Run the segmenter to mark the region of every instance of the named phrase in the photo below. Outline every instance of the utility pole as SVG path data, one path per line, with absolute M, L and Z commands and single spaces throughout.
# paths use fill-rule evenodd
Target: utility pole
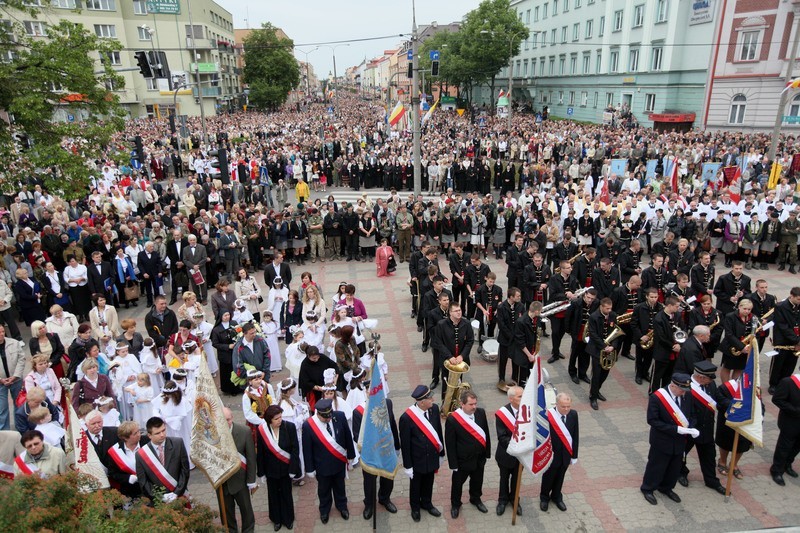
M 199 102 L 200 108 L 201 124 L 203 136 L 203 142 L 208 142 L 208 140 L 203 102 L 202 88 L 200 82 L 199 63 L 196 45 L 195 30 L 193 23 L 191 9 L 191 2 L 187 1 L 187 8 L 190 25 L 192 29 L 192 55 L 195 66 L 195 77 L 197 85 Z
M 507 128 L 510 134 L 512 126 L 512 104 L 513 82 L 513 41 L 516 35 L 510 39 L 509 46 L 509 55 L 508 78 L 508 88 L 507 99 L 508 103 L 507 116 Z M 491 95 L 492 100 L 495 95 Z
M 772 135 L 770 148 L 768 154 L 768 158 L 773 164 L 776 158 L 777 150 L 783 119 L 783 115 L 789 96 L 790 90 L 784 90 L 781 94 Z M 785 79 L 786 86 L 792 81 L 794 72 L 794 67 L 800 43 L 800 26 L 795 24 L 795 34 L 791 54 L 787 57 L 788 64 Z M 795 7 L 793 21 L 797 20 L 800 10 Z
M 411 44 L 412 58 L 411 111 L 413 143 L 412 154 L 413 160 L 414 190 L 415 197 L 421 195 L 421 159 L 420 136 L 420 125 L 419 106 L 420 102 L 418 72 L 418 33 L 416 21 L 415 1 L 412 0 L 412 33 Z

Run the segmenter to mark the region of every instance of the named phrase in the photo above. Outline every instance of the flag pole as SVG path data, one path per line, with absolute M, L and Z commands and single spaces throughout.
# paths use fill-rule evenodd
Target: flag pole
M 522 481 L 523 467 L 521 461 L 518 466 L 517 481 L 514 491 L 514 500 L 512 512 L 512 527 L 516 524 L 517 511 L 519 503 L 521 482 Z
M 223 522 L 223 526 L 226 531 L 228 530 L 227 512 L 225 504 L 223 489 L 223 483 L 218 488 L 218 496 L 220 505 L 222 522 Z
M 729 502 L 731 492 L 731 488 L 733 473 L 736 467 L 736 460 L 738 447 L 739 435 L 739 431 L 735 429 L 735 434 L 731 460 L 727 478 L 725 496 L 724 500 L 726 503 Z
M 373 494 L 372 503 L 373 509 L 372 526 L 373 532 L 377 532 L 377 500 L 378 480 L 378 476 L 373 476 Z M 376 355 L 373 359 L 373 364 L 378 359 Z

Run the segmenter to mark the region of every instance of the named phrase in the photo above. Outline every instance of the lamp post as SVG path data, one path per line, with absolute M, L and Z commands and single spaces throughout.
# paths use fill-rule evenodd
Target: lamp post
M 196 39 L 194 35 L 194 28 L 191 10 L 191 2 L 187 2 L 187 12 L 190 26 L 192 29 L 192 56 L 194 60 L 195 69 L 195 78 L 198 89 L 198 97 L 200 108 L 201 124 L 204 142 L 208 142 L 208 138 L 207 134 L 202 89 L 200 85 L 199 58 L 196 46 Z
M 333 77 L 334 83 L 336 87 L 334 95 L 334 117 L 336 113 L 338 106 L 336 105 L 338 101 L 338 81 L 336 64 L 335 49 L 340 46 L 350 46 L 350 43 L 341 43 L 343 44 L 331 45 L 319 45 L 328 48 L 332 49 L 333 67 Z
M 318 46 L 306 52 L 298 48 L 297 47 L 297 51 L 305 55 L 306 80 L 306 96 L 308 97 L 310 93 L 309 81 L 309 70 L 308 55 L 319 49 L 319 46 Z
M 412 28 L 411 49 L 412 55 L 411 116 L 413 128 L 412 133 L 412 154 L 413 160 L 414 190 L 415 197 L 421 195 L 421 149 L 420 144 L 419 87 L 418 72 L 419 68 L 418 59 L 418 31 L 416 21 L 415 1 L 412 0 Z

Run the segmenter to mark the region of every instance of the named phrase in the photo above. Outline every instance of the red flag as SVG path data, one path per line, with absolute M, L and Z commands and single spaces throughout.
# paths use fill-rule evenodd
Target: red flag
M 680 191 L 678 185 L 678 168 L 679 164 L 677 159 L 673 160 L 671 175 L 671 184 L 672 192 L 680 194 Z
M 609 194 L 608 181 L 608 177 L 605 177 L 604 180 L 602 188 L 601 187 L 600 200 L 601 202 L 607 205 L 609 202 Z

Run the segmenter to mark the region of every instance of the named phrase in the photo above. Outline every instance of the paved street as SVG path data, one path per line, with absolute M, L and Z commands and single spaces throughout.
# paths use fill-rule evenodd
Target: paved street
M 609 400 L 601 403 L 598 413 L 588 407 L 588 384 L 574 385 L 569 379 L 564 360 L 547 367 L 558 390 L 570 393 L 581 418 L 580 462 L 569 469 L 564 488 L 567 512 L 563 513 L 552 507 L 548 514 L 538 511 L 539 481 L 526 473 L 520 498 L 525 512 L 518 525 L 532 531 L 607 531 L 636 530 L 733 531 L 800 524 L 800 508 L 786 503 L 800 499 L 800 482 L 787 476 L 785 489 L 773 484 L 768 471 L 777 434 L 776 409 L 768 400 L 765 421 L 765 448 L 745 453 L 741 465 L 745 478 L 733 482 L 733 496 L 727 505 L 718 494 L 704 487 L 695 455 L 689 456 L 690 488 L 675 488 L 684 501 L 678 505 L 657 494 L 659 506 L 650 506 L 638 491 L 648 452 L 648 428 L 645 417 L 646 387 L 633 383 L 633 362 L 623 358 L 614 369 L 602 390 Z M 414 322 L 410 317 L 410 298 L 406 284 L 408 264 L 400 264 L 396 277 L 377 279 L 374 264 L 357 262 L 318 263 L 292 267 L 296 280 L 302 270 L 310 271 L 328 296 L 340 280 L 353 281 L 371 319 L 377 318 L 390 373 L 389 378 L 397 415 L 413 401 L 408 395 L 415 384 L 430 382 L 430 352 L 422 354 Z M 495 516 L 499 474 L 495 461 L 487 462 L 483 498 L 490 512 L 484 516 L 466 501 L 459 520 L 449 519 L 449 472 L 445 467 L 436 478 L 434 503 L 445 515 L 437 520 L 425 514 L 419 525 L 411 521 L 408 503 L 408 481 L 402 474 L 398 476 L 392 498 L 400 511 L 391 516 L 379 505 L 378 524 L 379 531 L 485 531 L 489 528 L 510 524 L 510 509 L 502 518 Z M 295 490 L 296 531 L 367 531 L 370 525 L 361 518 L 363 493 L 361 472 L 356 469 L 347 484 L 351 519 L 345 523 L 334 510 L 326 527 L 319 521 L 314 480 Z M 473 356 L 473 367 L 467 378 L 478 394 L 480 404 L 489 414 L 505 403 L 505 395 L 497 391 L 495 367 Z M 783 298 L 798 278 L 774 269 L 769 272 L 747 271 L 755 279 L 767 274 L 771 293 Z M 194 470 L 189 484 L 194 499 L 216 507 L 214 492 L 201 472 Z M 267 512 L 266 487 L 261 487 L 254 496 L 259 531 L 273 530 Z M 505 288 L 505 264 L 491 259 L 487 262 L 498 274 L 498 283 Z M 224 402 L 232 408 L 238 421 L 243 421 L 239 399 L 225 397 Z M 122 310 L 119 317 L 143 317 L 145 310 L 141 305 L 138 309 Z M 762 355 L 762 381 L 767 377 L 768 359 Z M 549 357 L 549 339 L 543 339 L 542 353 Z M 337 199 L 356 196 L 349 191 L 337 195 Z M 285 372 L 273 377 L 272 382 L 284 377 Z M 369 194 L 374 198 L 384 194 L 375 191 Z M 725 272 L 718 261 L 718 274 Z M 494 435 L 494 420 L 488 417 Z

